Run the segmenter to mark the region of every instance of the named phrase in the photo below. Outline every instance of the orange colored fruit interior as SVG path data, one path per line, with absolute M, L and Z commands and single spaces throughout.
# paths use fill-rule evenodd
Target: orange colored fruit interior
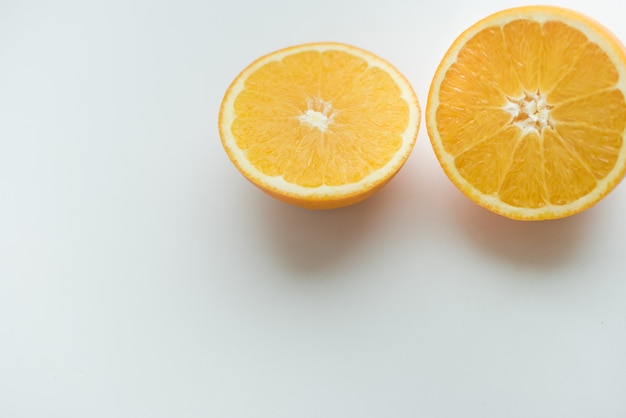
M 549 205 L 563 205 L 585 196 L 613 169 L 622 146 L 626 117 L 626 103 L 623 93 L 616 87 L 619 76 L 610 58 L 597 44 L 591 42 L 579 30 L 558 21 L 537 22 L 526 20 L 515 20 L 501 26 L 490 27 L 479 32 L 463 46 L 441 83 L 436 119 L 443 148 L 454 158 L 454 165 L 462 177 L 485 195 L 497 196 L 500 201 L 516 207 L 539 208 Z
M 247 158 L 253 166 L 268 176 L 282 176 L 285 181 L 305 187 L 334 186 L 357 182 L 387 163 L 402 145 L 402 135 L 409 122 L 409 110 L 398 86 L 386 72 L 369 64 L 363 59 L 342 51 L 329 50 L 298 52 L 262 66 L 250 75 L 234 104 L 236 118 L 231 127 L 237 146 L 246 153 Z

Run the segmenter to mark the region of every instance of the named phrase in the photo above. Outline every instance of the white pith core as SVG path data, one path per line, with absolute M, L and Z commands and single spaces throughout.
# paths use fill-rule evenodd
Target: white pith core
M 554 107 L 547 103 L 545 96 L 539 90 L 535 93 L 524 92 L 521 97 L 515 98 L 507 97 L 507 103 L 503 109 L 513 116 L 511 123 L 518 127 L 525 133 L 533 131 L 540 133 L 545 129 L 553 127 L 550 117 L 550 110 Z
M 334 110 L 330 102 L 325 101 L 318 97 L 307 99 L 307 110 L 296 118 L 303 124 L 318 129 L 322 132 L 326 132 L 329 126 L 332 122 L 336 114 L 336 110 Z

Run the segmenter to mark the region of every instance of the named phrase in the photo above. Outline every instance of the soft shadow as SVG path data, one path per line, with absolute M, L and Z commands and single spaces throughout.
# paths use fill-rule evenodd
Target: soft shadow
M 320 276 L 320 274 L 353 257 L 362 257 L 359 251 L 369 246 L 394 215 L 395 207 L 394 202 L 401 197 L 403 184 L 395 177 L 390 183 L 373 196 L 364 201 L 351 206 L 329 210 L 310 210 L 290 205 L 271 198 L 261 193 L 257 194 L 258 221 L 262 223 L 267 235 L 268 245 L 273 245 L 275 256 L 299 277 L 311 275 Z
M 515 221 L 493 213 L 475 204 L 459 193 L 452 198 L 454 217 L 471 243 L 493 256 L 520 265 L 531 265 L 549 267 L 555 267 L 566 263 L 578 254 L 578 249 L 583 245 L 587 232 L 593 225 L 597 208 L 592 208 L 582 213 L 565 218 L 555 220 L 539 221 Z

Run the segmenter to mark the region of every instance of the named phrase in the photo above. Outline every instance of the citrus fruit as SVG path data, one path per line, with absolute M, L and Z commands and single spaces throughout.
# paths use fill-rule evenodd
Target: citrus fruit
M 569 216 L 591 207 L 613 189 L 623 177 L 626 169 L 626 101 L 626 51 L 618 39 L 605 28 L 585 15 L 566 9 L 548 6 L 527 6 L 498 12 L 474 24 L 455 40 L 440 63 L 430 87 L 426 113 L 427 130 L 437 158 L 448 177 L 470 199 L 494 212 L 514 219 L 539 220 Z
M 417 97 L 405 77 L 389 63 L 373 54 L 352 46 L 338 43 L 312 43 L 282 49 L 257 59 L 240 73 L 227 90 L 221 105 L 219 117 L 219 130 L 223 146 L 231 160 L 245 177 L 268 194 L 286 202 L 312 209 L 329 209 L 356 203 L 370 196 L 390 180 L 407 159 L 415 143 L 420 121 L 420 111 Z

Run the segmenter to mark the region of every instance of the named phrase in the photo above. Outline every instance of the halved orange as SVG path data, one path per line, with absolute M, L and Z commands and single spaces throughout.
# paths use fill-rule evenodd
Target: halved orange
M 268 194 L 286 202 L 312 209 L 328 209 L 356 203 L 370 196 L 390 180 L 405 162 L 414 146 L 420 122 L 420 111 L 417 97 L 406 78 L 389 63 L 373 54 L 352 46 L 338 43 L 314 43 L 290 47 L 268 54 L 250 64 L 230 85 L 222 102 L 219 118 L 219 131 L 224 148 L 232 161 L 245 177 Z
M 501 11 L 478 22 L 465 31 L 454 41 L 441 62 L 430 87 L 426 115 L 428 133 L 439 162 L 450 179 L 464 194 L 477 203 L 497 213 L 514 219 L 537 220 L 565 217 L 589 208 L 611 191 L 623 177 L 626 170 L 626 51 L 618 39 L 605 28 L 585 15 L 562 8 L 546 6 L 528 6 Z

